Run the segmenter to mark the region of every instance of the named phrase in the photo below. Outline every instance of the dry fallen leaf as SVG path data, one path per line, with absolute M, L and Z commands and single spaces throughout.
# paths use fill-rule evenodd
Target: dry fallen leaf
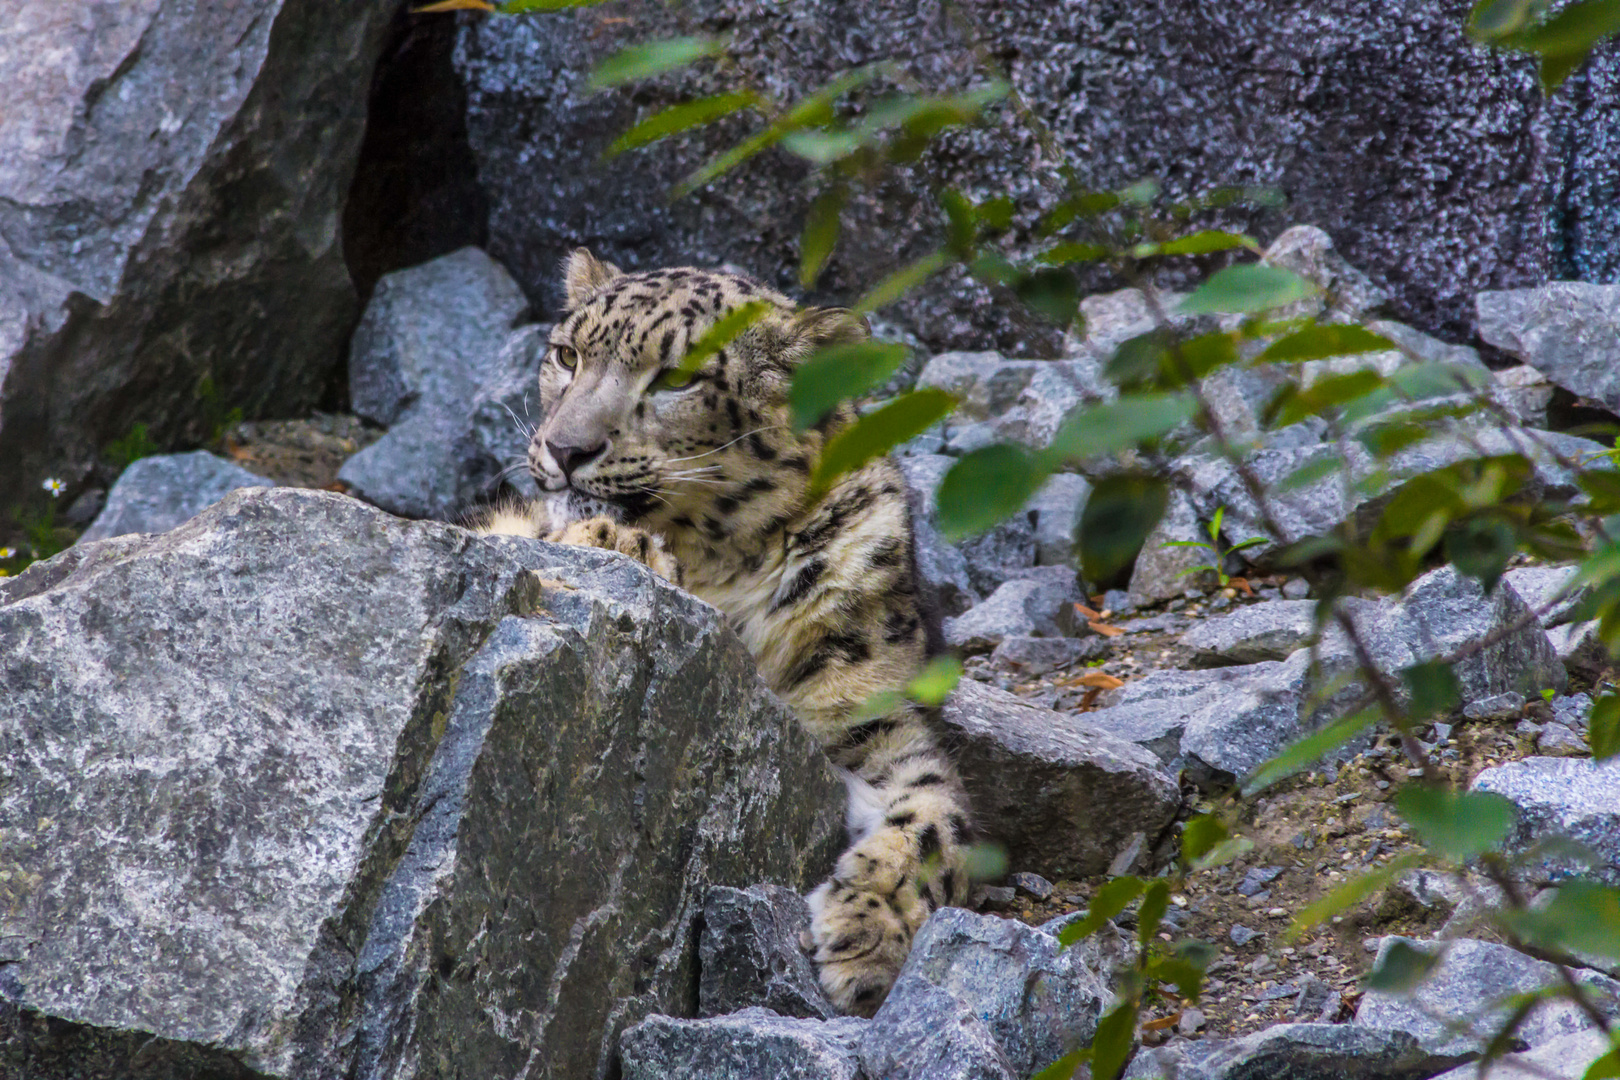
M 1250 597 L 1254 596 L 1255 592 L 1249 581 L 1245 578 L 1239 577 L 1233 577 L 1228 579 L 1228 585 L 1241 590 Z
M 1091 672 L 1074 679 L 1072 685 L 1105 689 L 1113 689 L 1124 685 L 1124 681 L 1114 676 L 1101 672 Z
M 1106 637 L 1113 637 L 1122 635 L 1126 632 L 1118 627 L 1093 620 L 1088 622 L 1088 627 L 1094 632 L 1102 635 Z
M 1082 604 L 1075 603 L 1074 606 L 1077 613 L 1084 618 L 1088 620 L 1097 620 L 1102 617 L 1100 611 L 1096 609 L 1090 608 Z
M 1179 1020 L 1182 1014 L 1179 1009 L 1176 1013 L 1146 1022 L 1142 1025 L 1143 1030 L 1152 1031 L 1161 1031 L 1173 1027 Z
M 434 3 L 412 9 L 411 14 L 447 12 L 461 10 L 478 10 L 492 12 L 496 10 L 495 5 L 484 0 L 440 0 Z

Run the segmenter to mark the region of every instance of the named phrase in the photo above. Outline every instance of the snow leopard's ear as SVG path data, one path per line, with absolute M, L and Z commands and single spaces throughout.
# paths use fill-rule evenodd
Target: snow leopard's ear
M 588 300 L 610 282 L 621 275 L 622 271 L 614 264 L 598 259 L 587 248 L 581 247 L 573 250 L 566 258 L 564 264 L 564 280 L 566 301 L 569 308 L 576 308 Z
M 824 308 L 812 307 L 797 311 L 792 318 L 792 330 L 797 342 L 803 345 L 807 352 L 826 346 L 859 343 L 870 338 L 870 324 L 866 318 L 846 308 Z

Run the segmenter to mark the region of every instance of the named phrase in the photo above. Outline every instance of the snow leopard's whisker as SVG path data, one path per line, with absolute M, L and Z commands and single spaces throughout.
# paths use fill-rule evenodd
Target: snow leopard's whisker
M 669 463 L 678 463 L 684 461 L 696 460 L 724 450 L 738 442 L 753 435 L 769 430 L 785 427 L 786 425 L 777 424 L 763 426 L 744 433 L 726 443 L 700 454 L 667 459 Z
M 519 431 L 528 439 L 532 440 L 535 435 L 535 428 L 517 415 L 512 409 L 503 402 L 502 406 L 508 414 Z M 525 399 L 525 413 L 527 412 L 526 397 Z

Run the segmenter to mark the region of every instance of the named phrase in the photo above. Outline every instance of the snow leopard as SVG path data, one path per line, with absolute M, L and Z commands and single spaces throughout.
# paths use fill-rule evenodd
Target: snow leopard
M 938 907 L 966 901 L 975 829 L 961 778 L 922 709 L 907 701 L 874 711 L 873 698 L 905 685 L 926 662 L 933 642 L 920 590 L 905 483 L 892 459 L 877 457 L 815 494 L 811 474 L 824 445 L 856 416 L 847 403 L 802 432 L 792 424 L 787 395 L 796 368 L 821 347 L 865 340 L 868 323 L 845 308 L 797 307 L 787 296 L 742 274 L 685 267 L 626 272 L 580 248 L 563 264 L 566 311 L 551 330 L 539 380 L 540 418 L 527 452 L 527 467 L 546 495 L 536 503 L 494 512 L 484 529 L 622 551 L 720 610 L 756 659 L 761 675 L 821 745 L 846 780 L 850 842 L 827 879 L 807 896 L 813 916 L 806 944 L 830 999 L 845 1013 L 871 1016 L 886 997 L 924 920 Z M 724 316 L 756 304 L 757 320 L 696 366 L 682 364 L 690 349 Z

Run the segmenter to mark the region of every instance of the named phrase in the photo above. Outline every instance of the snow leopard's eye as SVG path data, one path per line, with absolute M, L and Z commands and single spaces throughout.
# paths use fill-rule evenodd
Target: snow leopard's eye
M 564 368 L 571 371 L 577 367 L 579 357 L 577 351 L 568 345 L 553 345 L 553 355 L 557 362 Z

